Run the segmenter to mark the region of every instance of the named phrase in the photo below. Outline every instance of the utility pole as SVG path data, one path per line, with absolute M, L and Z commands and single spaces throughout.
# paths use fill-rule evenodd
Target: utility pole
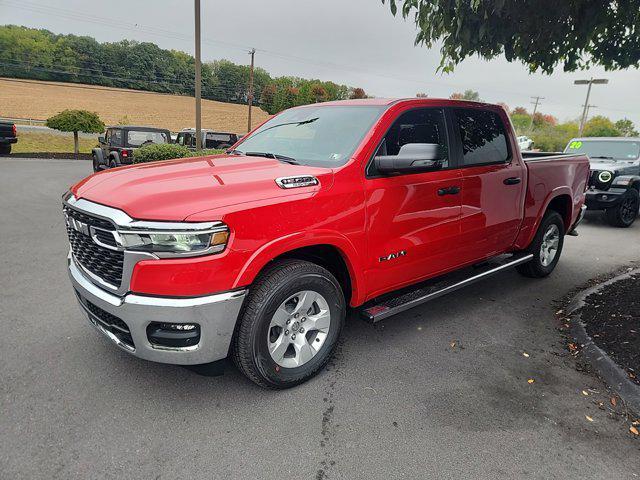
M 536 101 L 531 102 L 534 106 L 533 112 L 531 118 L 531 122 L 530 129 L 534 128 L 533 127 L 534 118 L 537 111 L 538 106 L 541 102 L 540 101 L 544 99 L 545 99 L 545 97 L 537 96 L 530 97 Z
M 593 84 L 607 84 L 609 80 L 607 79 L 595 79 L 592 77 L 588 80 L 578 80 L 574 81 L 574 85 L 588 85 L 586 100 L 583 106 L 583 111 L 580 123 L 579 132 L 579 136 L 582 136 L 588 110 L 591 88 Z
M 254 58 L 256 50 L 257 49 L 253 48 L 248 54 L 251 55 L 250 74 L 249 84 L 248 101 L 248 121 L 247 132 L 251 131 L 252 127 L 252 108 L 254 93 L 253 88 L 254 90 Z
M 201 15 L 200 0 L 195 0 L 195 85 L 195 104 L 196 126 L 196 150 L 199 151 L 202 149 L 202 137 L 201 114 Z

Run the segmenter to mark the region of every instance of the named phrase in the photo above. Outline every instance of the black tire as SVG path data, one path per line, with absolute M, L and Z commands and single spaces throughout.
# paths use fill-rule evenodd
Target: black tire
M 261 274 L 254 283 L 243 306 L 231 345 L 231 356 L 238 369 L 252 381 L 266 389 L 280 389 L 289 388 L 306 381 L 318 373 L 326 364 L 332 356 L 345 321 L 346 309 L 344 294 L 339 284 L 333 275 L 324 268 L 310 262 L 298 260 L 283 260 L 275 263 Z M 268 343 L 271 319 L 282 303 L 298 292 L 307 290 L 319 293 L 326 299 L 330 314 L 330 326 L 323 344 L 314 356 L 300 367 L 288 368 L 278 365 L 269 352 Z
M 559 213 L 555 211 L 549 210 L 545 214 L 533 240 L 526 252 L 533 254 L 533 259 L 525 264 L 518 265 L 516 269 L 521 275 L 531 278 L 542 278 L 548 276 L 555 268 L 560 258 L 563 246 L 565 231 L 564 221 Z M 545 234 L 552 228 L 554 224 L 559 234 L 558 245 L 553 260 L 549 263 L 545 265 L 542 260 L 541 250 L 543 246 Z
M 4 145 L 0 145 L 0 154 L 7 155 L 8 155 L 11 153 L 12 145 L 10 144 L 6 144 Z
M 616 207 L 605 210 L 605 218 L 610 225 L 621 228 L 628 228 L 635 222 L 640 208 L 640 197 L 638 191 L 633 188 L 629 188 L 622 197 L 619 203 Z
M 94 173 L 100 171 L 100 170 L 97 158 L 95 154 L 93 154 L 92 157 L 92 161 L 93 169 Z

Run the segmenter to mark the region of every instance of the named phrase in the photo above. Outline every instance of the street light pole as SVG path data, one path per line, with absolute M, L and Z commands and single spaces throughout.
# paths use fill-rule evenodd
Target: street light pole
M 574 85 L 588 85 L 586 100 L 584 106 L 580 123 L 579 132 L 579 136 L 582 136 L 586 120 L 588 110 L 591 88 L 593 84 L 607 84 L 609 80 L 607 79 L 595 79 L 592 77 L 588 80 L 578 80 L 574 81 Z
M 201 17 L 200 0 L 195 0 L 195 85 L 195 104 L 196 126 L 196 150 L 200 151 L 202 148 L 201 108 Z
M 249 84 L 248 107 L 248 123 L 247 132 L 251 131 L 252 127 L 252 107 L 254 94 L 253 89 L 254 91 L 254 58 L 256 50 L 254 47 L 249 53 L 251 55 L 250 74 Z

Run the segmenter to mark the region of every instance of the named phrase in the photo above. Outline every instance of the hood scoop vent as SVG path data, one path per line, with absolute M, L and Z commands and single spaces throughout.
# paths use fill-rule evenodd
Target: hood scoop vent
M 297 175 L 299 176 L 278 177 L 275 181 L 278 186 L 283 189 L 301 188 L 302 187 L 315 186 L 319 184 L 319 180 L 315 176 L 311 175 Z

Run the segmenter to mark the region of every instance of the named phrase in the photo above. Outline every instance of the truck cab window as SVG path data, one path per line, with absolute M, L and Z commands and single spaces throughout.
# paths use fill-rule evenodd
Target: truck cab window
M 447 168 L 449 164 L 449 158 L 445 119 L 443 110 L 436 108 L 421 108 L 408 111 L 402 114 L 393 124 L 385 136 L 375 155 L 397 155 L 402 145 L 413 143 L 427 143 L 440 145 L 443 154 L 442 163 L 442 168 Z M 367 172 L 369 176 L 376 176 L 375 163 L 371 162 Z
M 111 131 L 109 142 L 110 147 L 111 146 L 121 146 L 122 144 L 122 130 L 116 129 L 115 129 Z
M 500 163 L 507 162 L 510 157 L 506 139 L 505 127 L 498 114 L 490 111 L 470 109 L 455 109 L 456 121 L 459 129 L 463 150 L 463 162 L 464 166 Z

